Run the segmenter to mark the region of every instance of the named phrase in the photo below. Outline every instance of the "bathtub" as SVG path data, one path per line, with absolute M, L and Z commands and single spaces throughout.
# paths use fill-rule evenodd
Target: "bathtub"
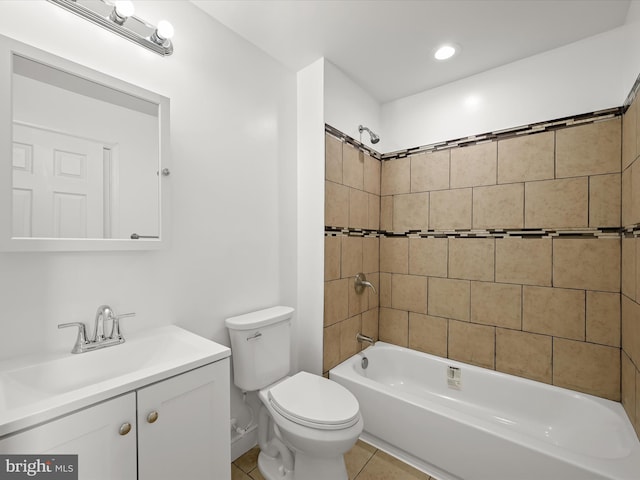
M 640 444 L 627 417 L 619 403 L 419 352 L 381 342 L 375 344 L 330 370 L 330 378 L 348 388 L 358 399 L 365 426 L 362 439 L 441 480 L 640 480 Z M 362 369 L 362 359 L 367 358 L 368 368 Z

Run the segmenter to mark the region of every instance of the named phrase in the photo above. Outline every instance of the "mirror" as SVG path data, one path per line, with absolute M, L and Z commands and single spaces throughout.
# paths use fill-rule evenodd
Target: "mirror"
M 168 172 L 168 137 L 169 99 L 146 90 L 6 38 L 5 59 L 2 70 L 2 100 L 11 107 L 0 111 L 9 113 L 1 133 L 2 148 L 6 155 L 2 162 L 3 182 L 0 188 L 4 196 L 0 226 L 3 250 L 97 250 L 150 249 L 159 247 L 166 234 L 166 176 Z

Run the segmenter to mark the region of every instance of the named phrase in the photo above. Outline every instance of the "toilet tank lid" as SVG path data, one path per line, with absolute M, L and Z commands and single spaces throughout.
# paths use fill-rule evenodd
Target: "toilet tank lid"
M 225 323 L 226 327 L 232 330 L 249 330 L 259 328 L 276 323 L 291 317 L 294 311 L 293 307 L 281 306 L 277 306 L 225 319 Z

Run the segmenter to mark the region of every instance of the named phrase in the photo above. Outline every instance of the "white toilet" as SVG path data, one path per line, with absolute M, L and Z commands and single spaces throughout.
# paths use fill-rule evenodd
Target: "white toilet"
M 259 391 L 259 397 L 262 403 L 259 416 L 258 439 L 261 451 L 258 462 L 261 473 L 268 480 L 348 480 L 343 456 L 355 443 L 364 428 L 357 400 L 346 388 L 326 378 L 305 372 L 301 372 L 289 377 L 290 361 L 290 327 L 293 307 L 278 306 L 227 319 L 225 323 L 230 333 L 235 384 L 244 392 Z

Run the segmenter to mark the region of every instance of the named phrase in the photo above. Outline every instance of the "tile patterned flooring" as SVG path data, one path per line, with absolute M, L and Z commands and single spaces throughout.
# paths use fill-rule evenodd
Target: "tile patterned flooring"
M 349 480 L 437 480 L 419 471 L 366 443 L 359 440 L 356 444 L 345 456 L 345 461 L 347 468 Z M 259 452 L 259 448 L 255 447 L 236 460 L 231 464 L 232 480 L 264 480 L 257 466 L 257 459 Z

